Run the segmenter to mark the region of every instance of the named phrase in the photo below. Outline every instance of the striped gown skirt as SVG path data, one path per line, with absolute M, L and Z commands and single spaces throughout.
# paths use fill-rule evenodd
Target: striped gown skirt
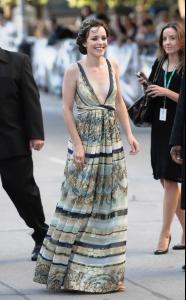
M 72 290 L 93 293 L 105 293 L 117 290 L 120 283 L 124 281 L 124 277 L 126 257 L 127 225 L 127 192 L 128 186 L 124 152 L 121 140 L 119 126 L 116 117 L 115 111 L 109 111 L 105 109 L 87 111 L 77 116 L 77 128 L 80 136 L 85 148 L 86 156 L 86 163 L 84 167 L 81 171 L 77 170 L 73 162 L 73 151 L 71 142 L 69 142 L 68 157 L 65 169 L 65 179 L 62 186 L 62 194 L 61 199 L 58 204 L 48 232 L 43 244 L 37 263 L 35 272 L 34 281 L 42 284 L 46 284 L 49 289 L 58 290 L 62 288 L 66 290 Z

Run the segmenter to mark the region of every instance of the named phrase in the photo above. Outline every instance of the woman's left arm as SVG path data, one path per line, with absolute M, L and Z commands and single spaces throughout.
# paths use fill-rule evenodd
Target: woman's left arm
M 150 85 L 149 85 L 146 91 L 147 94 L 153 98 L 160 97 L 166 97 L 170 99 L 175 102 L 178 102 L 179 96 L 179 94 L 169 89 L 156 85 L 152 85 L 154 84 Z
M 139 152 L 140 148 L 138 141 L 137 141 L 132 132 L 129 120 L 129 117 L 127 109 L 122 96 L 121 93 L 120 83 L 119 76 L 119 69 L 117 64 L 116 63 L 112 63 L 115 71 L 115 74 L 117 86 L 116 108 L 116 112 L 119 120 L 123 128 L 124 128 L 127 139 L 131 147 L 131 149 L 130 154 L 133 155 L 137 154 Z

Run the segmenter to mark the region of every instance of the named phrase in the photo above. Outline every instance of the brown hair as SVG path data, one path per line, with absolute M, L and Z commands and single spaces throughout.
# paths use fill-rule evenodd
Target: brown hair
M 178 53 L 180 61 L 180 63 L 178 67 L 178 71 L 180 71 L 185 68 L 185 32 L 184 28 L 180 23 L 176 22 L 172 22 L 170 23 L 169 23 L 165 26 L 163 28 L 160 35 L 159 42 L 159 60 L 165 60 L 167 57 L 167 55 L 163 47 L 163 35 L 165 30 L 169 28 L 173 28 L 177 33 L 178 41 L 180 48 Z
M 87 49 L 84 46 L 84 45 L 86 42 L 90 32 L 91 28 L 96 27 L 103 27 L 105 30 L 108 38 L 109 34 L 109 30 L 106 24 L 102 20 L 94 19 L 86 19 L 82 24 L 79 32 L 78 35 L 76 42 L 79 48 L 79 51 L 84 55 L 88 54 L 87 53 Z

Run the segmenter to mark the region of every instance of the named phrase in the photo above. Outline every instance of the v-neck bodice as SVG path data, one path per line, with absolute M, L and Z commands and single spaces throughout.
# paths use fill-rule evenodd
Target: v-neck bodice
M 113 107 L 114 109 L 115 107 L 115 101 L 117 89 L 116 86 L 115 77 L 113 73 L 112 67 L 109 61 L 107 60 L 106 59 L 107 63 L 109 72 L 110 85 L 108 93 L 104 103 L 101 102 L 97 96 L 89 80 L 83 67 L 80 63 L 78 63 L 79 71 L 79 77 L 76 95 L 75 99 L 78 106 L 82 107 L 83 106 L 90 106 L 88 107 L 97 106 L 108 105 Z

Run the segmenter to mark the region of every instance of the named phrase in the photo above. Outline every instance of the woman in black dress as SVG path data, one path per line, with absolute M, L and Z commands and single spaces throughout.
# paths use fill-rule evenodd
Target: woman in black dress
M 160 181 L 164 189 L 163 224 L 157 249 L 155 252 L 156 255 L 166 254 L 168 252 L 171 239 L 170 231 L 172 222 L 175 215 L 176 214 L 183 229 L 183 235 L 181 241 L 181 245 L 185 245 L 185 215 L 180 206 L 180 188 L 179 184 L 182 180 L 181 167 L 171 160 L 169 141 L 174 121 L 179 95 L 181 85 L 181 81 L 184 65 L 184 29 L 179 23 L 168 23 L 162 30 L 159 42 L 160 53 L 158 59 L 153 66 L 149 81 L 152 82 L 158 66 L 162 61 L 162 65 L 156 83 L 150 84 L 146 90 L 147 94 L 153 98 L 152 124 L 151 147 L 151 159 L 154 178 Z M 144 85 L 144 80 L 142 79 L 139 81 Z
M 185 72 L 184 75 L 182 79 L 179 101 L 177 108 L 176 116 L 175 119 L 172 132 L 170 141 L 170 145 L 172 145 L 171 152 L 171 156 L 172 158 L 177 164 L 182 165 L 182 185 L 181 202 L 181 206 L 184 211 L 185 209 Z M 184 250 L 185 247 L 181 247 L 182 245 L 178 247 L 177 248 L 177 249 Z M 185 271 L 185 264 L 182 269 Z

